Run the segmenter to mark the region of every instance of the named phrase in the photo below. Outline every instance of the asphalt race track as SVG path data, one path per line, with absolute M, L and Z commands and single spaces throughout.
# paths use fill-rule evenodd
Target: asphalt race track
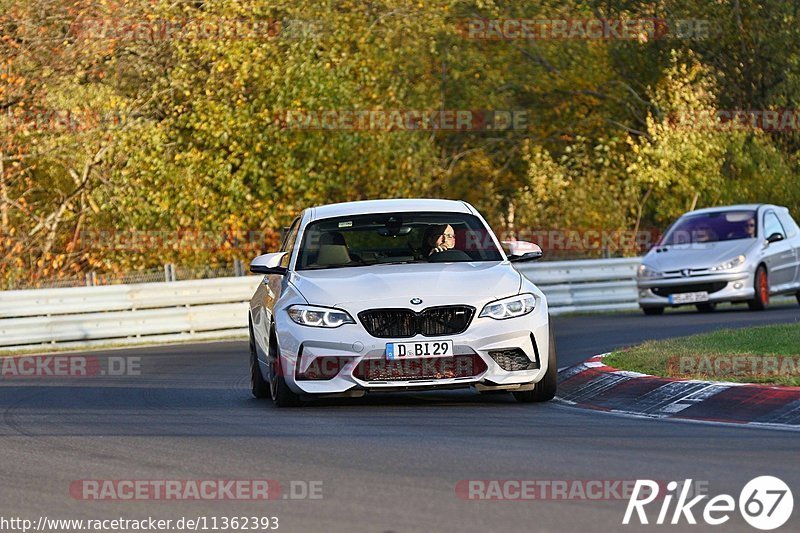
M 210 531 L 211 517 L 278 516 L 281 531 L 619 531 L 627 500 L 618 497 L 600 501 L 575 500 L 473 501 L 461 499 L 455 489 L 460 480 L 634 480 L 641 477 L 661 481 L 692 479 L 705 483 L 710 495 L 731 494 L 736 500 L 746 481 L 761 475 L 776 475 L 793 488 L 796 503 L 800 498 L 800 434 L 795 432 L 633 418 L 580 410 L 553 402 L 542 405 L 517 405 L 509 395 L 484 396 L 466 391 L 369 396 L 362 399 L 320 402 L 298 409 L 280 409 L 250 396 L 246 342 L 222 342 L 93 352 L 86 356 L 140 358 L 140 375 L 63 378 L 1 379 L 0 463 L 2 467 L 1 517 L 98 519 L 206 517 Z M 652 318 L 636 314 L 572 316 L 555 319 L 561 368 L 598 353 L 650 338 L 664 338 L 721 328 L 800 320 L 800 306 L 783 305 L 760 313 L 738 309 L 706 314 L 680 312 Z M 322 481 L 322 499 L 186 501 L 87 501 L 69 490 L 74 481 L 85 480 L 278 480 L 285 496 L 303 496 L 305 482 Z M 736 511 L 725 526 L 716 526 L 628 526 L 624 531 L 684 530 L 754 531 Z M 800 531 L 798 510 L 781 530 Z M 655 520 L 661 503 L 647 507 L 651 523 Z M 702 507 L 693 514 L 702 524 Z

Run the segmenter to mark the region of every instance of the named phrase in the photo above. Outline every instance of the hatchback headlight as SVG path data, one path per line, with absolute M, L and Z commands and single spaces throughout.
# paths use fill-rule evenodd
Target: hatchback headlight
M 745 263 L 746 259 L 745 255 L 739 255 L 731 260 L 715 266 L 709 269 L 709 270 L 714 272 L 728 270 L 736 268 L 740 266 Z
M 337 309 L 306 305 L 292 305 L 287 310 L 290 317 L 294 322 L 301 325 L 314 327 L 335 328 L 345 324 L 355 324 L 353 318 L 345 311 Z
M 533 311 L 536 302 L 535 297 L 531 294 L 523 294 L 488 303 L 485 306 L 478 317 L 488 317 L 499 320 L 523 316 Z
M 656 278 L 663 277 L 663 273 L 652 268 L 644 264 L 640 264 L 638 268 L 637 275 L 640 278 Z

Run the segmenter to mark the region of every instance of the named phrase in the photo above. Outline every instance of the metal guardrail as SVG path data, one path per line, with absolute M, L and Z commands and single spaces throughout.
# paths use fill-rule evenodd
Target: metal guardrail
M 262 279 L 259 275 L 240 277 L 126 285 L 12 291 L 0 291 L 0 348 L 82 347 L 100 344 L 132 344 L 187 339 L 217 338 L 246 335 L 247 302 Z
M 0 292 L 0 349 L 40 349 L 44 347 L 84 347 L 100 344 L 130 344 L 164 342 L 174 340 L 246 336 L 247 303 L 261 280 L 260 276 L 238 277 L 127 285 L 6 291 Z M 519 271 L 537 284 L 548 297 L 551 313 L 637 309 L 635 272 L 640 260 L 633 258 L 533 263 L 519 265 Z
M 617 311 L 638 309 L 638 299 L 636 283 L 636 271 L 642 258 L 616 258 L 611 259 L 523 263 L 516 267 L 519 271 L 538 286 L 546 295 L 551 314 L 578 312 Z

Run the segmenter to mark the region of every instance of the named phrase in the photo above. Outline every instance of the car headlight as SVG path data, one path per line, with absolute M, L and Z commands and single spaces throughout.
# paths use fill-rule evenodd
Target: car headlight
M 523 294 L 488 303 L 485 306 L 478 317 L 488 317 L 499 320 L 523 316 L 533 311 L 536 302 L 535 297 L 531 294 Z
M 355 324 L 353 318 L 345 311 L 337 309 L 306 305 L 292 305 L 287 310 L 290 317 L 294 322 L 301 325 L 314 327 L 335 328 L 345 324 Z
M 640 278 L 654 278 L 663 277 L 663 273 L 652 268 L 644 264 L 640 264 L 638 268 L 637 275 Z
M 745 255 L 740 255 L 728 261 L 715 266 L 709 269 L 711 271 L 721 271 L 733 269 L 745 263 L 746 259 Z

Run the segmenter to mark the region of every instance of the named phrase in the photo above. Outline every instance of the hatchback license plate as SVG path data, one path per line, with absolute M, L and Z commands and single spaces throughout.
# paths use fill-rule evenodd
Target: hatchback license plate
M 388 360 L 417 358 L 436 357 L 447 357 L 453 355 L 453 341 L 449 340 L 444 340 L 440 341 L 403 342 L 389 343 L 386 344 L 386 357 Z
M 685 293 L 673 294 L 669 296 L 669 300 L 671 304 L 677 304 L 692 303 L 705 302 L 709 300 L 708 292 L 704 291 L 699 292 L 693 292 Z

